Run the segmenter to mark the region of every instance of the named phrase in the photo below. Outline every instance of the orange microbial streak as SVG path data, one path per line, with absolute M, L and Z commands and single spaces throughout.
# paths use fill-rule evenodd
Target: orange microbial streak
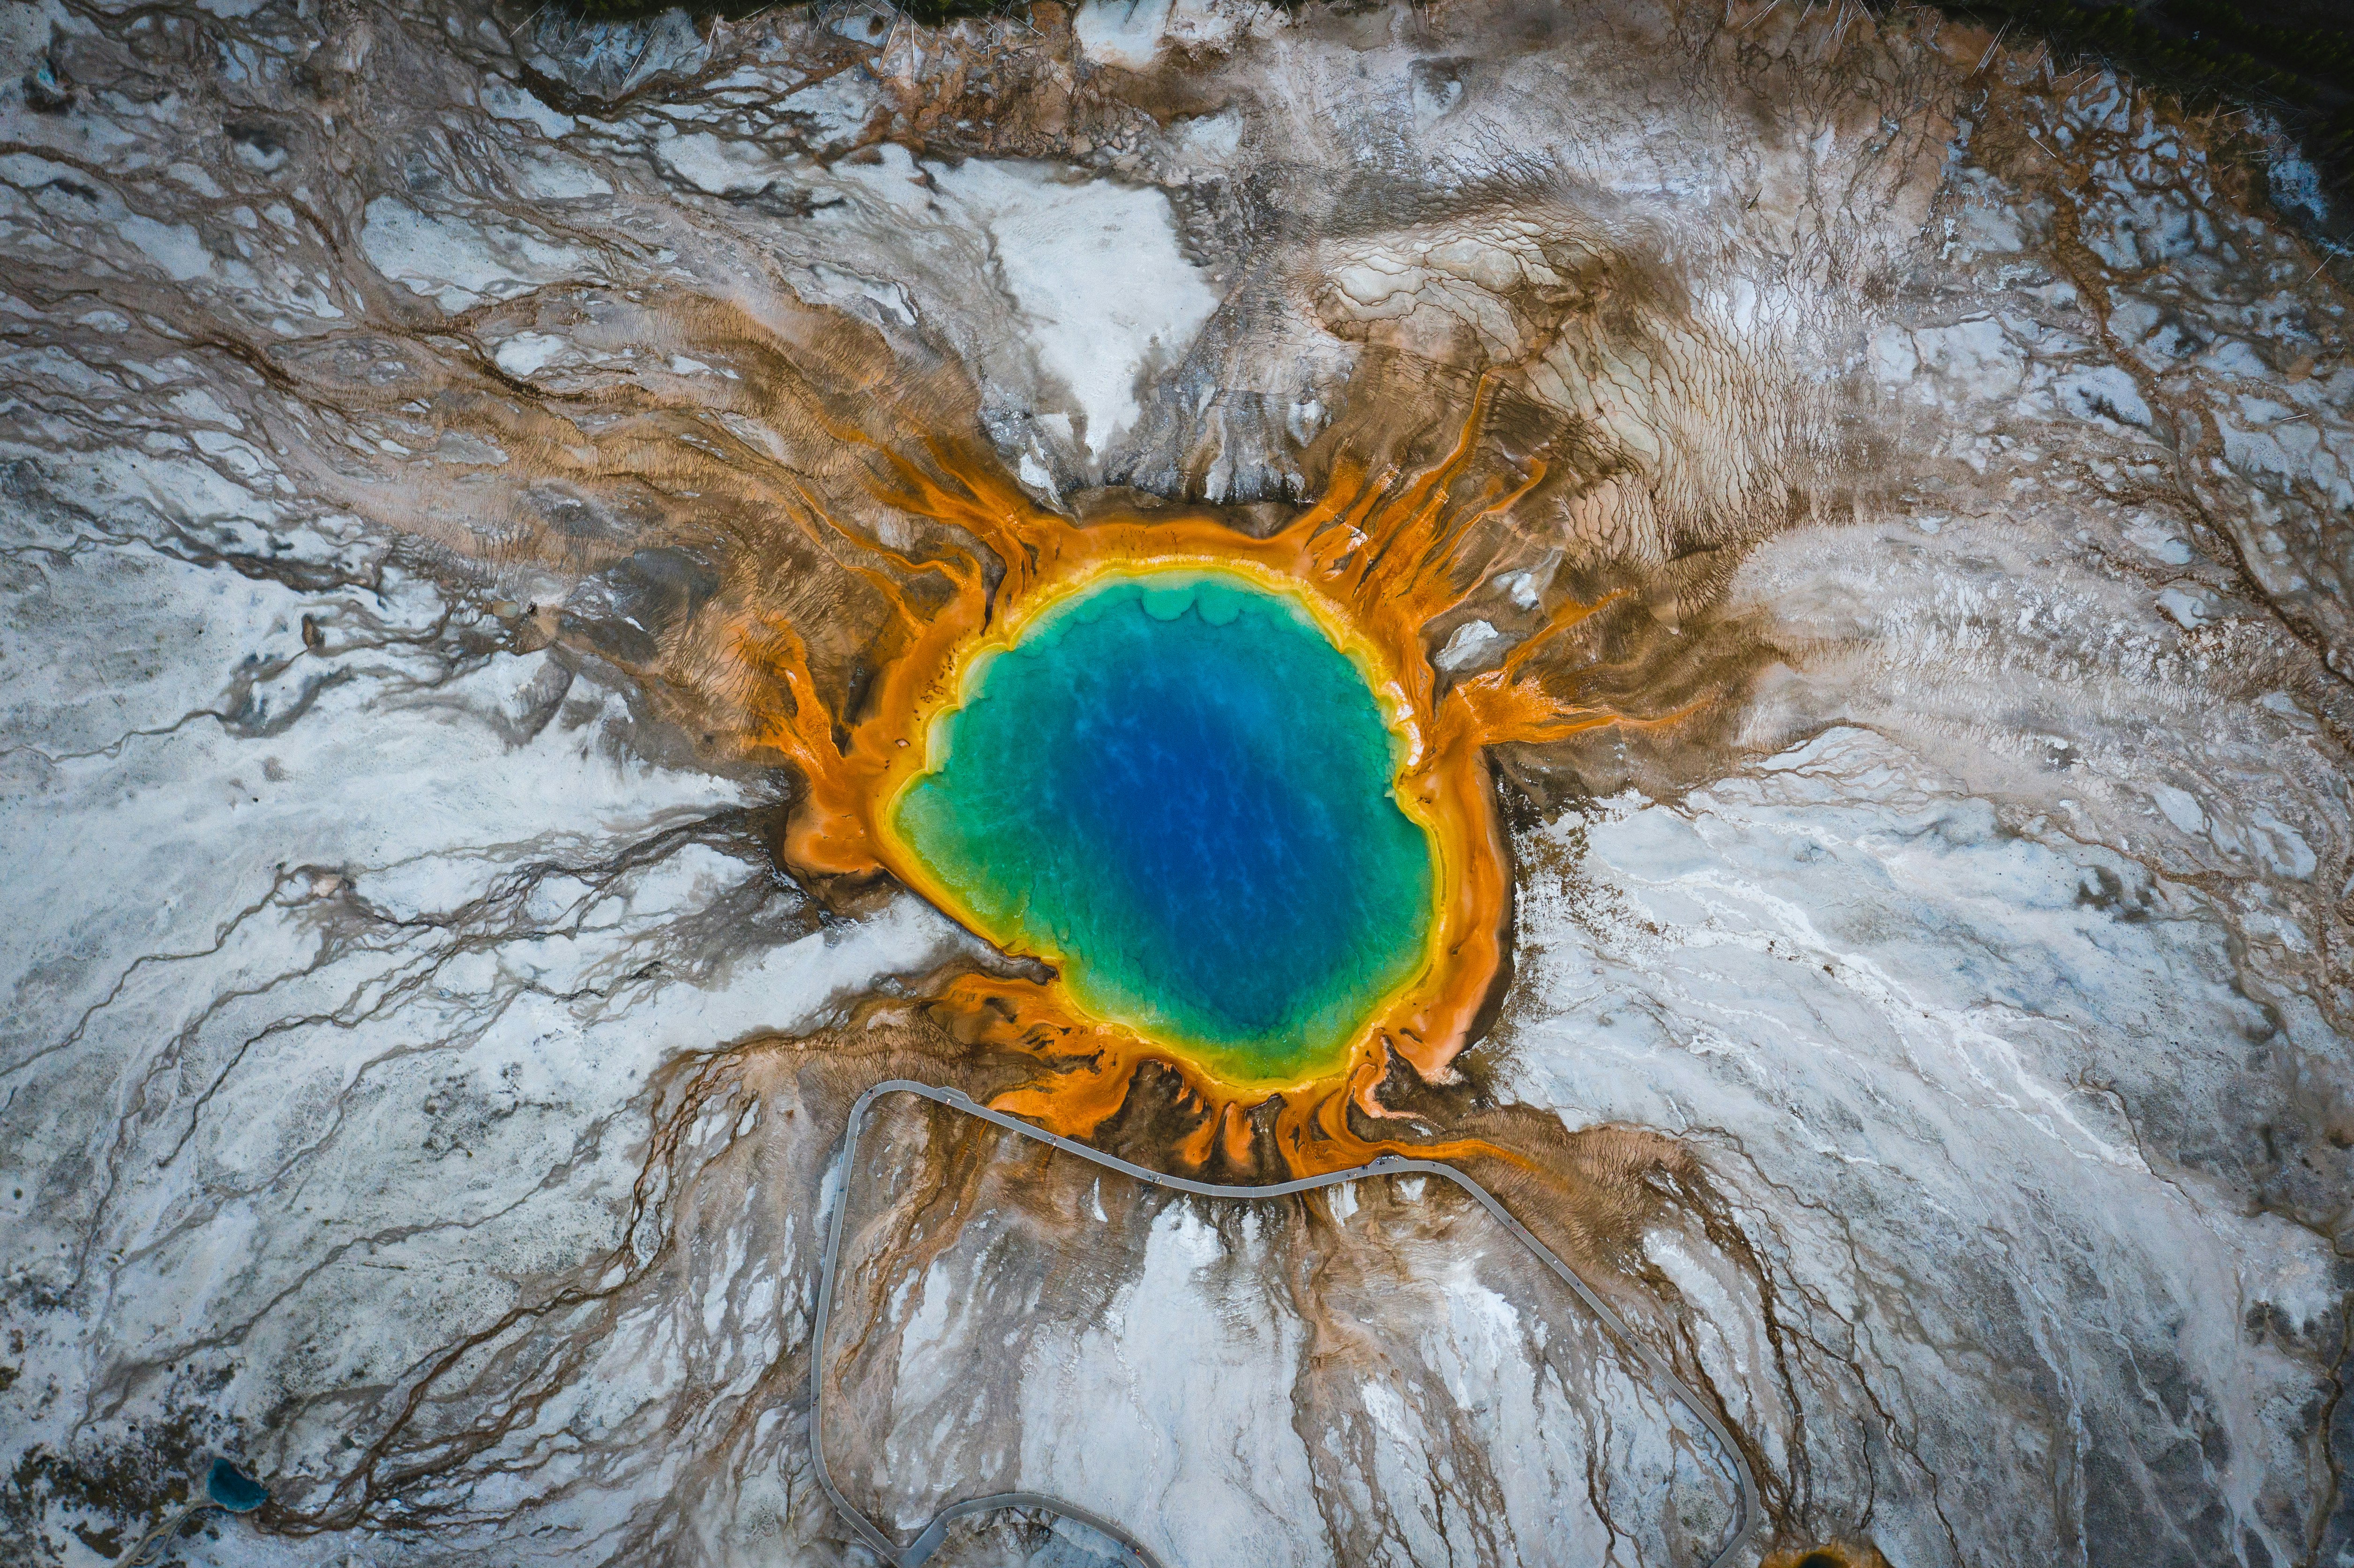
M 1085 1137 L 1122 1105 L 1135 1067 L 1157 1060 L 1180 1072 L 1204 1118 L 1176 1152 L 1196 1169 L 1217 1151 L 1232 1165 L 1248 1165 L 1251 1109 L 1280 1095 L 1274 1132 L 1284 1162 L 1299 1174 L 1350 1167 L 1385 1150 L 1495 1153 L 1491 1148 L 1367 1139 L 1351 1128 L 1351 1104 L 1376 1121 L 1393 1116 L 1373 1096 L 1396 1054 L 1427 1079 L 1442 1079 L 1463 1047 L 1504 962 L 1511 887 L 1482 749 L 1501 742 L 1545 742 L 1627 719 L 1554 696 L 1528 673 L 1542 647 L 1615 599 L 1563 607 L 1499 669 L 1458 683 L 1441 698 L 1422 631 L 1478 584 L 1458 585 L 1458 554 L 1472 527 L 1504 512 L 1543 477 L 1541 470 L 1467 501 L 1454 496 L 1486 409 L 1481 397 L 1453 451 L 1418 476 L 1339 466 L 1327 495 L 1271 538 L 1250 539 L 1208 514 L 1116 516 L 1084 525 L 1041 509 L 985 461 L 933 447 L 934 472 L 885 453 L 896 476 L 881 500 L 970 535 L 1003 567 L 993 592 L 978 556 L 917 559 L 843 532 L 804 496 L 795 514 L 814 537 L 881 560 L 889 570 L 850 563 L 893 607 L 864 712 L 845 728 L 818 695 L 804 642 L 789 624 L 749 617 L 735 629 L 740 653 L 772 694 L 757 705 L 754 742 L 781 751 L 808 780 L 785 837 L 784 856 L 798 873 L 819 879 L 894 876 L 954 914 L 964 906 L 890 830 L 893 803 L 927 765 L 927 739 L 937 716 L 958 705 L 976 658 L 1014 645 L 1042 613 L 1108 574 L 1143 568 L 1218 568 L 1290 595 L 1367 676 L 1400 743 L 1396 799 L 1431 842 L 1437 903 L 1423 962 L 1358 1033 L 1340 1070 L 1301 1084 L 1225 1081 L 1178 1049 L 1081 1009 L 1060 984 L 970 973 L 949 985 L 935 1005 L 959 1040 L 1022 1051 L 1039 1061 L 1039 1075 L 994 1103 L 1071 1136 Z M 949 590 L 931 609 L 908 588 L 929 574 Z

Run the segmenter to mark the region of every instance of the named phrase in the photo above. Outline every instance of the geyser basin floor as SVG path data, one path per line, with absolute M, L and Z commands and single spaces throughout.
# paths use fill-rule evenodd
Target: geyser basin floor
M 977 658 L 928 734 L 927 765 L 885 816 L 954 914 L 1005 948 L 1052 961 L 1082 1007 L 1185 1053 L 1229 1080 L 1290 1080 L 1336 1069 L 1357 1032 L 1423 962 L 1433 921 L 1434 857 L 1429 833 L 1402 810 L 1394 789 L 1402 747 L 1364 674 L 1291 596 L 1228 571 L 1145 567 L 1100 575 L 1041 615 L 1014 646 Z

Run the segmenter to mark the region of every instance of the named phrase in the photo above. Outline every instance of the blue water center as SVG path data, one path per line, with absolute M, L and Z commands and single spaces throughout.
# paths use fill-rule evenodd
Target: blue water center
M 1419 966 L 1432 916 L 1434 866 L 1428 834 L 1401 810 L 1393 789 L 1397 744 L 1361 670 L 1289 597 L 1228 572 L 1158 570 L 1111 577 L 1044 615 L 1017 645 L 975 664 L 961 705 L 936 719 L 925 772 L 900 795 L 892 830 L 951 894 L 952 912 L 1002 946 L 1046 959 L 1087 1012 L 1124 1022 L 1232 1079 L 1284 1079 L 1330 1069 L 1373 1010 Z

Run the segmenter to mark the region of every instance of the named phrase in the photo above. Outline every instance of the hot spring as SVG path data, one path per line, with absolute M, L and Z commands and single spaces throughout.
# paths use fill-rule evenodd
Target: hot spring
M 1405 750 L 1364 670 L 1328 636 L 1299 598 L 1227 570 L 1126 568 L 1091 579 L 1034 620 L 1018 642 L 971 661 L 956 699 L 931 722 L 925 764 L 885 813 L 888 824 L 960 919 L 1003 948 L 1053 963 L 1080 1007 L 1185 1054 L 1228 1081 L 1293 1080 L 1336 1069 L 1359 1029 L 1423 963 L 1433 922 L 1435 859 L 1429 832 L 1403 809 L 1395 789 Z

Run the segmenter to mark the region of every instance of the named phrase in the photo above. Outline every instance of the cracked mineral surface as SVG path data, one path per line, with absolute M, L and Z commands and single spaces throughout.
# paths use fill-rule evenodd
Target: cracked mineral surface
M 1460 1054 L 1385 1058 L 1344 1093 L 1212 1105 L 1181 1063 L 1141 1061 L 1070 1126 L 1147 1168 L 1267 1181 L 1314 1146 L 1450 1149 L 1735 1434 L 1765 1513 L 1736 1564 L 2346 1564 L 2354 1120 L 2354 376 L 2346 262 L 2285 190 L 2277 134 L 1906 5 L 1755 0 L 1435 0 L 1424 5 L 1087 0 L 935 26 L 857 3 L 616 22 L 482 0 L 22 0 L 0 24 L 0 1565 L 113 1563 L 195 1498 L 216 1455 L 270 1489 L 260 1512 L 195 1517 L 147 1557 L 198 1565 L 869 1563 L 812 1467 L 904 1542 L 943 1504 L 1006 1489 L 1048 1492 L 1119 1523 L 1164 1564 L 1704 1564 L 1732 1524 L 1732 1470 L 1632 1354 L 1486 1215 L 1440 1185 L 1384 1178 L 1263 1203 L 1184 1197 L 904 1103 L 836 1170 L 848 1107 L 888 1076 L 1039 1100 L 1078 1065 L 944 997 L 1044 981 L 895 883 L 795 858 L 816 788 L 775 719 L 864 715 L 916 624 L 1010 569 L 907 476 L 1071 521 L 1200 517 L 1259 541 L 1348 487 L 1433 484 L 1461 524 L 1421 647 L 1439 696 L 1530 679 L 1596 722 L 1498 742 L 1483 755 L 1510 880 L 1509 964 Z M 1119 1560 L 1107 1537 L 1030 1507 L 960 1520 L 934 1562 L 1085 1567 Z M 827 1343 L 813 1330 L 824 1225 L 848 1234 Z

